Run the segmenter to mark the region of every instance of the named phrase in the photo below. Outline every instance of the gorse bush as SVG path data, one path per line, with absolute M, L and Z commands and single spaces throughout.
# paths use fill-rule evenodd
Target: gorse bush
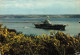
M 6 35 L 5 33 L 0 34 L 0 53 L 3 55 L 74 55 L 75 52 L 80 52 L 80 47 L 79 49 L 80 45 L 80 42 L 79 44 L 80 40 L 80 36 L 77 35 L 75 38 L 70 36 L 71 35 L 65 34 L 64 33 L 59 31 L 57 32 L 50 32 L 50 35 L 47 35 L 43 33 L 42 36 L 38 35 L 25 35 L 21 33 L 9 32 L 7 31 Z

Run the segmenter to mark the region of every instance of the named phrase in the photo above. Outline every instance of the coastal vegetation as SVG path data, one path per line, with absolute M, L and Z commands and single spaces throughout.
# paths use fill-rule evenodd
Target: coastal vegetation
M 67 15 L 68 14 L 64 15 L 0 15 L 0 18 L 44 18 L 48 16 L 51 18 L 80 18 L 80 14 L 73 14 Z
M 43 32 L 42 36 L 38 35 L 32 35 L 22 34 L 22 32 L 18 32 L 13 29 L 7 29 L 6 25 L 3 29 L 0 25 L 0 54 L 5 55 L 73 55 L 77 52 L 80 52 L 80 34 L 79 34 L 74 37 L 75 36 L 70 36 L 70 34 L 66 34 L 60 31 L 54 32 L 56 31 L 52 31 L 51 30 L 50 35 L 48 35 L 44 33 Z

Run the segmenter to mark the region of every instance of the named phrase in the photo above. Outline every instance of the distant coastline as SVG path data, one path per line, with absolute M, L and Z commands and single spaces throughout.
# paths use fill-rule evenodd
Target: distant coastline
M 0 18 L 43 18 L 47 16 L 50 16 L 50 18 L 80 18 L 80 14 L 76 15 L 78 14 L 74 15 L 69 14 L 71 15 L 0 15 Z

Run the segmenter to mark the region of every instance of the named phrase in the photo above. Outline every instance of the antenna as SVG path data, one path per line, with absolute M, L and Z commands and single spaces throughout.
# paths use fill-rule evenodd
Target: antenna
M 48 15 L 46 19 L 48 20 L 50 17 Z

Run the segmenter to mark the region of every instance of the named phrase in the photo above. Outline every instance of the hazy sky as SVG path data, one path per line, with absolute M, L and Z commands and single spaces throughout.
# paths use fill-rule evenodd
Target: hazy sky
M 54 14 L 52 15 L 59 14 L 80 14 L 80 0 L 0 0 L 0 14 Z

